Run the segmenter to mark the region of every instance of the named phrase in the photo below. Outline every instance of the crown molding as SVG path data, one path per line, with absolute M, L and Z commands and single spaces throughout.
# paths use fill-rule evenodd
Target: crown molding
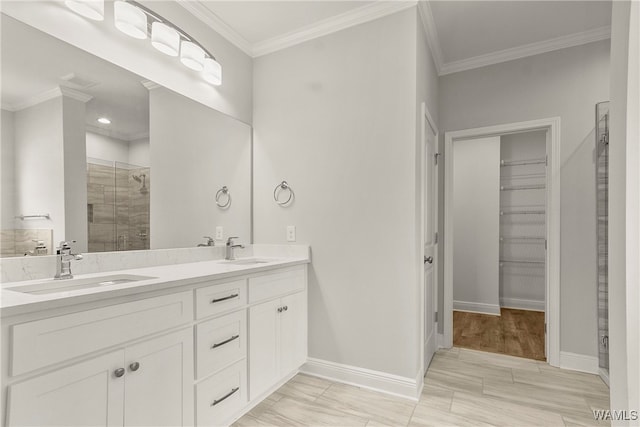
M 248 41 L 208 8 L 202 4 L 202 0 L 177 0 L 177 3 L 222 36 L 249 56 L 253 56 L 252 44 Z
M 146 89 L 150 91 L 159 88 L 163 87 L 162 86 L 152 81 L 144 80 L 146 81 L 141 81 L 141 83 Z
M 10 104 L 2 103 L 2 109 L 13 112 L 19 111 L 39 104 L 58 97 L 64 96 L 86 103 L 94 97 L 79 91 L 65 87 L 55 87 L 51 89 L 32 96 L 14 104 Z
M 440 75 L 443 64 L 443 56 L 435 22 L 430 5 L 430 0 L 423 1 L 418 1 L 418 7 L 419 15 L 425 32 L 426 40 L 430 50 L 438 75 Z
M 59 90 L 62 96 L 68 97 L 79 101 L 85 103 L 93 99 L 93 96 L 68 87 L 60 86 Z
M 323 36 L 357 25 L 371 21 L 415 6 L 417 1 L 401 1 L 380 1 L 319 21 L 316 23 L 288 33 L 254 44 L 253 49 L 253 56 L 258 57 Z
M 531 56 L 603 40 L 609 39 L 611 34 L 611 27 L 607 26 L 572 34 L 539 42 L 527 44 L 513 48 L 506 49 L 462 60 L 449 62 L 442 65 L 439 75 L 444 75 L 477 68 Z

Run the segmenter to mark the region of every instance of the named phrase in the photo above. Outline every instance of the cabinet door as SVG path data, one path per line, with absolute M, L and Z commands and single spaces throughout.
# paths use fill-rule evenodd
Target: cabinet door
M 278 300 L 268 301 L 250 308 L 249 327 L 250 350 L 249 355 L 250 400 L 254 399 L 259 396 L 280 379 L 279 368 L 279 320 L 280 314 L 277 309 L 281 307 L 279 298 Z
M 125 362 L 127 371 L 125 377 L 124 426 L 180 426 L 193 425 L 194 408 L 193 387 L 193 332 L 190 328 L 178 332 L 172 333 L 125 349 Z
M 280 377 L 285 376 L 298 368 L 306 362 L 307 354 L 307 308 L 306 292 L 300 292 L 281 298 L 281 305 L 284 309 L 280 315 Z
M 8 410 L 7 425 L 14 426 L 122 426 L 123 415 L 124 377 L 115 377 L 115 370 L 124 367 L 124 351 L 117 351 L 15 384 L 9 387 Z

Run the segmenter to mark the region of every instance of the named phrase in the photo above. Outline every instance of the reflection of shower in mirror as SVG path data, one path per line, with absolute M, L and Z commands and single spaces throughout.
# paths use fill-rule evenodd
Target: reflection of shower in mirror
M 140 190 L 139 190 L 141 194 L 146 194 L 148 193 L 148 189 L 146 186 L 146 174 L 142 174 L 140 175 L 132 175 L 133 179 L 139 183 L 142 183 Z

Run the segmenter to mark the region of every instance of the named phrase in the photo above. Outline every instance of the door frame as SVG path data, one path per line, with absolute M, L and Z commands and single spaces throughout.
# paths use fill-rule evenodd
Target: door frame
M 560 197 L 560 117 L 504 124 L 449 132 L 445 132 L 445 179 L 444 194 L 445 198 L 444 233 L 444 347 L 453 347 L 453 233 L 454 227 L 452 214 L 453 198 L 453 143 L 457 140 L 501 135 L 539 130 L 547 130 L 546 148 L 547 156 L 546 187 L 546 212 L 545 216 L 547 248 L 545 260 L 545 279 L 546 291 L 545 306 L 546 338 L 545 347 L 547 362 L 553 366 L 559 366 L 560 357 Z
M 434 132 L 434 136 L 436 144 L 436 152 L 439 153 L 439 131 L 434 120 L 427 107 L 425 102 L 421 103 L 420 137 L 417 160 L 419 169 L 419 181 L 418 186 L 420 205 L 417 219 L 419 235 L 418 243 L 419 265 L 418 270 L 419 300 L 419 355 L 420 359 L 419 366 L 421 367 L 419 375 L 423 379 L 427 369 L 425 362 L 424 340 L 426 319 L 425 294 L 425 278 L 424 269 L 425 243 L 425 228 L 424 224 L 425 210 L 425 182 L 426 174 L 425 153 L 426 137 L 425 129 L 428 124 Z M 438 290 L 438 279 L 437 258 L 433 266 L 434 270 L 434 285 Z M 436 232 L 438 221 L 438 209 L 436 209 Z M 435 333 L 437 342 L 438 329 L 436 321 Z M 437 299 L 435 302 L 436 306 L 435 310 L 437 311 Z M 439 174 L 436 171 L 436 180 Z M 436 196 L 436 204 L 438 199 Z

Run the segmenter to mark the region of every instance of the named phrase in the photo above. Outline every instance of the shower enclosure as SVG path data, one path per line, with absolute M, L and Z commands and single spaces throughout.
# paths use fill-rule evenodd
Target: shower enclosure
M 92 158 L 87 158 L 87 202 L 88 224 L 88 248 L 90 252 L 120 251 L 149 249 L 150 185 L 150 168 L 119 162 L 108 161 Z
M 609 102 L 596 103 L 596 126 L 595 130 L 596 142 L 596 167 L 597 243 L 598 289 L 598 314 L 599 364 L 601 376 L 608 382 L 609 361 L 608 330 L 608 193 L 609 161 Z

